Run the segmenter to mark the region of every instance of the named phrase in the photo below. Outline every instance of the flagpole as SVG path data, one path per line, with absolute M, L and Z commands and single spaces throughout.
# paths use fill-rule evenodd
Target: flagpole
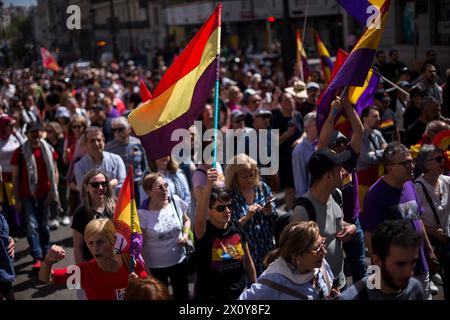
M 401 92 L 409 96 L 409 93 L 403 89 L 401 88 L 397 85 L 382 75 L 376 70 L 373 68 L 372 67 L 373 72 L 380 76 L 380 78 L 381 78 L 386 82 L 397 89 Z
M 133 235 L 135 227 L 135 212 L 133 212 L 135 206 L 133 206 L 133 202 L 135 202 L 134 189 L 133 167 L 131 163 L 128 169 L 128 173 L 130 177 L 131 201 L 130 207 L 131 205 L 130 224 L 131 231 L 130 236 L 130 258 L 129 273 L 130 273 L 134 272 L 134 268 L 135 262 L 134 256 L 132 254 L 133 239 Z
M 306 8 L 305 13 L 304 23 L 303 28 L 300 49 L 300 60 L 301 80 L 304 81 L 305 81 L 304 76 L 304 72 L 302 62 L 302 56 L 304 45 L 306 30 L 308 13 L 309 11 L 309 0 L 307 0 Z M 307 64 L 307 59 L 306 62 Z
M 214 125 L 214 130 L 213 153 L 213 160 L 212 167 L 216 169 L 217 157 L 217 133 L 218 129 L 219 111 L 219 94 L 220 96 L 219 87 L 220 61 L 220 54 L 221 50 L 220 46 L 221 38 L 221 23 L 222 3 L 217 4 L 218 14 L 218 35 L 217 54 L 216 58 L 217 62 L 216 76 L 215 89 L 215 102 Z

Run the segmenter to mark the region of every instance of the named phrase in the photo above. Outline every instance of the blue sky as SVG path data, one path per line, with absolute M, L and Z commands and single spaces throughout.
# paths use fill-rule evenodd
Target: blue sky
M 5 6 L 9 6 L 11 4 L 19 6 L 24 6 L 35 5 L 37 1 L 35 0 L 3 0 Z

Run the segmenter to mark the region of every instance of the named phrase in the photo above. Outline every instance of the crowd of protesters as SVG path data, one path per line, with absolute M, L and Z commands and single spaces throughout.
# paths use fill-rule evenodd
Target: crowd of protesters
M 204 159 L 197 165 L 191 157 L 180 164 L 169 156 L 151 162 L 125 117 L 142 103 L 139 92 L 140 78 L 153 92 L 167 68 L 162 56 L 154 70 L 147 70 L 129 63 L 78 68 L 70 67 L 56 73 L 40 69 L 4 69 L 0 84 L 0 299 L 14 299 L 14 239 L 27 238 L 33 260 L 32 267 L 46 283 L 64 283 L 70 275 L 68 269 L 52 270 L 52 265 L 65 257 L 65 250 L 52 244 L 50 230 L 63 225 L 72 227 L 75 262 L 85 276 L 77 296 L 81 299 L 170 299 L 170 291 L 176 300 L 222 301 L 260 299 L 431 299 L 438 289 L 433 282 L 443 286 L 445 299 L 450 299 L 450 187 L 448 151 L 435 143 L 435 137 L 450 130 L 450 69 L 441 75 L 435 51 L 428 50 L 420 72 L 412 71 L 401 61 L 397 50 L 390 50 L 388 59 L 383 51 L 378 51 L 373 67 L 383 76 L 374 95 L 374 102 L 358 114 L 345 95 L 334 100 L 321 131 L 317 132 L 318 100 L 326 86 L 319 72 L 313 70 L 306 79 L 301 79 L 297 67 L 290 79 L 284 79 L 279 59 L 245 58 L 225 59 L 220 70 L 219 129 L 225 135 L 228 129 L 241 130 L 245 154 L 234 150 L 226 163 L 213 165 Z M 133 165 L 135 195 L 143 237 L 142 260 L 135 265 L 136 274 L 128 275 L 129 256 L 113 253 L 114 235 L 113 215 L 117 195 L 122 186 L 128 165 Z M 260 159 L 260 147 L 270 155 L 278 151 L 279 169 L 277 174 L 263 175 L 261 169 L 268 165 Z M 214 110 L 212 94 L 199 118 L 203 131 L 214 127 Z M 367 274 L 367 257 L 381 269 L 381 287 L 369 291 L 368 284 L 374 276 Z M 340 132 L 334 125 L 340 114 L 344 114 L 350 130 Z M 344 263 L 350 267 L 353 285 L 349 286 L 344 271 Z M 188 256 L 187 244 L 193 237 L 195 253 Z M 258 137 L 257 147 L 250 143 L 252 133 Z M 250 158 L 250 148 L 258 148 L 255 159 Z M 194 282 L 193 296 L 188 290 L 189 280 Z M 270 141 L 277 138 L 275 146 L 258 140 Z M 258 134 L 267 129 L 267 136 Z M 155 141 L 154 148 L 164 141 Z

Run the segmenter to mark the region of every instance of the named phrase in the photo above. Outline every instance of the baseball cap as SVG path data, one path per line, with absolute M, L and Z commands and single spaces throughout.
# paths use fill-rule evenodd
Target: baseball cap
M 308 162 L 308 169 L 313 179 L 316 179 L 322 177 L 326 173 L 333 169 L 334 167 L 342 164 L 351 158 L 351 154 L 349 150 L 340 153 L 336 153 L 331 150 L 326 148 L 317 151 L 313 154 Z
M 307 90 L 314 89 L 320 90 L 320 87 L 318 83 L 314 82 L 309 82 L 306 86 L 306 88 Z
M 105 107 L 101 104 L 97 104 L 90 110 L 97 111 L 104 111 L 105 109 Z
M 398 84 L 399 87 L 405 90 L 410 90 L 412 86 L 411 85 L 408 81 L 400 81 Z
M 253 114 L 253 117 L 264 116 L 268 115 L 269 116 L 271 117 L 272 115 L 271 111 L 261 108 L 257 109 Z
M 42 130 L 43 130 L 42 124 L 39 122 L 33 122 L 35 123 L 30 123 L 28 124 L 26 129 L 26 133 Z
M 237 109 L 236 109 L 231 112 L 231 121 L 234 122 L 240 118 L 244 119 L 245 116 L 241 110 Z
M 55 114 L 55 118 L 70 118 L 70 114 L 67 108 L 63 106 L 59 106 L 61 107 L 58 107 Z

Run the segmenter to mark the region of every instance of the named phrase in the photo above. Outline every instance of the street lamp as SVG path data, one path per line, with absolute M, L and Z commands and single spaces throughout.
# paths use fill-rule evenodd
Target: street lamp
M 91 7 L 90 12 L 91 32 L 91 42 L 93 46 L 92 55 L 92 59 L 94 62 L 95 63 L 97 59 L 97 46 L 95 36 L 95 16 L 96 12 L 94 8 Z

